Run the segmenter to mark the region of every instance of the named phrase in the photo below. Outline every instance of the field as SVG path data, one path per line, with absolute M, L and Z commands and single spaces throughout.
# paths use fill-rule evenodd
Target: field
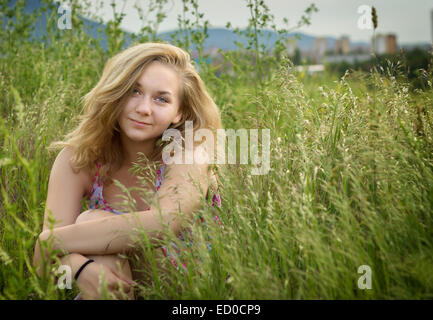
M 137 299 L 433 299 L 433 77 L 431 68 L 419 73 L 427 85 L 423 90 L 413 88 L 402 65 L 389 63 L 386 68 L 362 72 L 349 71 L 342 77 L 329 73 L 310 75 L 298 72 L 283 54 L 268 55 L 256 42 L 258 27 L 267 27 L 266 8 L 251 0 L 252 22 L 248 31 L 252 47 L 225 54 L 225 63 L 231 67 L 217 75 L 217 67 L 199 60 L 201 76 L 220 110 L 225 128 L 271 129 L 270 172 L 264 175 L 251 175 L 252 164 L 225 165 L 220 171 L 222 206 L 217 213 L 225 227 L 221 228 L 212 222 L 212 211 L 204 209 L 208 229 L 192 226 L 195 249 L 185 253 L 184 258 L 191 271 L 185 275 L 173 269 L 163 275 L 147 265 L 149 281 L 136 286 Z M 72 299 L 79 289 L 59 290 L 54 283 L 54 275 L 44 282 L 35 275 L 31 262 L 35 241 L 41 230 L 50 169 L 57 154 L 46 149 L 51 142 L 62 138 L 75 126 L 82 107 L 81 98 L 97 83 L 106 59 L 122 49 L 118 26 L 114 20 L 107 31 L 108 47 L 106 52 L 79 29 L 56 31 L 56 17 L 50 20 L 45 42 L 28 40 L 29 18 L 15 14 L 16 28 L 0 30 L 0 249 L 0 299 Z M 203 18 L 194 25 L 183 25 L 193 33 L 190 39 L 173 39 L 172 43 L 187 48 L 188 40 L 199 47 L 206 31 Z M 141 249 L 149 262 L 153 260 L 144 235 Z M 156 40 L 149 32 L 140 42 Z M 371 270 L 370 290 L 364 277 Z M 195 1 L 184 1 L 193 13 Z M 204 245 L 211 238 L 212 251 Z M 136 261 L 138 268 L 145 268 L 141 261 Z

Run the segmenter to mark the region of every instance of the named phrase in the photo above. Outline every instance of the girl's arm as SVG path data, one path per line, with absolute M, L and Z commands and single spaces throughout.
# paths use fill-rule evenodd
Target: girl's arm
M 47 233 L 51 226 L 57 228 L 74 224 L 81 210 L 81 200 L 86 193 L 86 190 L 91 181 L 88 175 L 83 171 L 75 173 L 70 165 L 70 160 L 73 155 L 73 149 L 67 146 L 58 154 L 51 169 L 48 187 L 47 198 L 45 208 L 43 227 L 43 232 Z M 65 256 L 62 260 L 62 264 L 70 265 L 72 269 L 75 269 L 75 262 L 79 263 L 87 258 L 75 255 L 70 259 Z M 36 256 L 40 255 L 39 243 L 36 242 L 34 253 L 34 261 L 39 259 Z
M 74 224 L 81 211 L 81 201 L 88 191 L 88 189 L 92 182 L 91 178 L 82 170 L 78 173 L 74 172 L 70 164 L 70 160 L 73 155 L 73 148 L 66 147 L 59 153 L 54 162 L 50 173 L 44 219 L 43 230 L 48 230 L 52 222 L 54 228 L 61 227 L 68 225 Z M 55 221 L 49 221 L 50 211 Z
M 85 255 L 98 255 L 119 253 L 129 250 L 135 243 L 134 236 L 144 231 L 150 240 L 161 238 L 162 232 L 167 226 L 177 234 L 181 227 L 181 212 L 189 216 L 200 207 L 201 199 L 208 187 L 207 164 L 175 164 L 167 166 L 168 172 L 161 187 L 157 193 L 160 210 L 156 206 L 152 206 L 150 210 L 108 217 L 73 225 L 64 226 L 53 230 L 54 240 L 54 249 L 62 250 L 63 254 L 72 253 L 79 253 Z M 41 233 L 39 240 L 47 240 L 51 234 L 49 229 Z M 36 257 L 34 263 L 40 259 L 40 251 Z

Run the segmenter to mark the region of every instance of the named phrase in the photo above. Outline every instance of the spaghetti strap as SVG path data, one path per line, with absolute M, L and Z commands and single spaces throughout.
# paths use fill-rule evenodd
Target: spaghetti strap
M 123 212 L 118 211 L 110 206 L 109 206 L 107 202 L 103 197 L 103 186 L 100 175 L 100 170 L 102 166 L 101 162 L 96 162 L 96 164 L 97 168 L 95 173 L 93 186 L 89 197 L 88 200 L 89 201 L 88 206 L 89 209 L 101 209 L 107 211 L 109 211 L 116 214 L 123 214 Z

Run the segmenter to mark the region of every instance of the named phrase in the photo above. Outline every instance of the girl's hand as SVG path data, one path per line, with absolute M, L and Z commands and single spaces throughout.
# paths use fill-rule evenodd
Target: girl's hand
M 128 299 L 129 294 L 132 289 L 131 285 L 135 283 L 124 278 L 115 271 L 105 265 L 94 262 L 88 264 L 78 277 L 77 284 L 85 300 L 96 300 L 104 298 L 103 288 L 106 287 L 110 299 Z
M 40 246 L 41 241 L 46 240 L 48 235 L 47 232 L 43 231 L 38 238 L 35 244 L 34 254 L 32 263 L 34 267 L 37 267 L 36 272 L 39 276 L 42 276 L 42 272 L 43 268 L 42 263 L 42 254 Z
M 33 259 L 32 265 L 37 268 L 36 269 L 36 273 L 40 276 L 42 276 L 43 269 L 43 265 L 42 262 L 48 263 L 47 260 L 48 260 L 50 256 L 48 251 L 44 248 L 43 247 L 41 251 L 40 245 L 43 241 L 47 241 L 49 239 L 51 232 L 50 230 L 45 230 L 43 231 L 42 231 L 37 240 L 35 244 L 34 254 Z M 52 248 L 50 249 L 55 249 L 55 242 L 52 243 Z

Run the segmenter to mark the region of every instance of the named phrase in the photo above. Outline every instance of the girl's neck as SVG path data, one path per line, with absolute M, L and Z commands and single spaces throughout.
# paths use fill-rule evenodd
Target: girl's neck
M 139 159 L 143 159 L 143 156 L 137 153 L 142 153 L 149 159 L 154 151 L 156 139 L 140 142 L 133 141 L 129 139 L 122 137 L 121 140 L 125 156 L 124 157 L 123 166 L 131 167 L 133 162 L 137 163 Z

